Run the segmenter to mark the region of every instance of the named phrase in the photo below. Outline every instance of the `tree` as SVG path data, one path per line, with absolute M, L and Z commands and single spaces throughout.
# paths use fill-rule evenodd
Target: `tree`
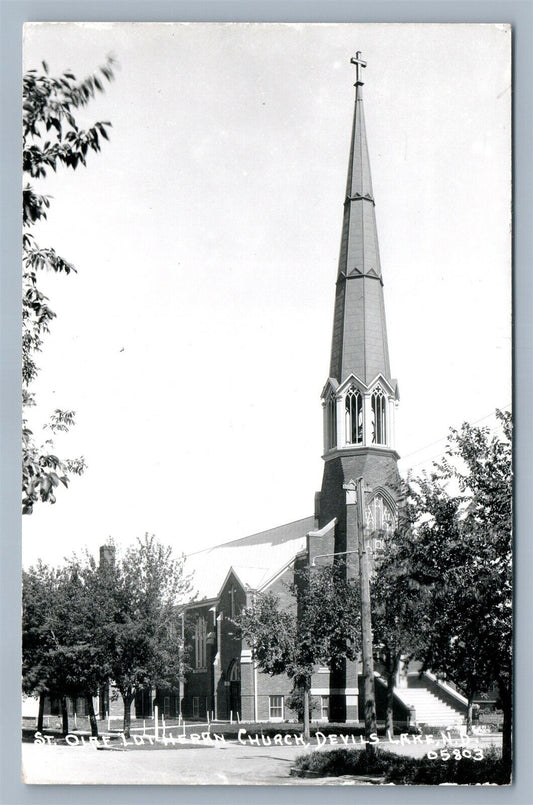
M 301 693 L 304 700 L 304 734 L 309 737 L 309 694 L 312 674 L 315 667 L 321 664 L 333 665 L 343 659 L 355 660 L 360 647 L 360 629 L 359 596 L 357 584 L 352 580 L 346 579 L 341 563 L 332 567 L 318 567 L 298 571 L 295 575 L 295 581 L 289 588 L 295 600 L 292 608 L 283 608 L 278 598 L 271 593 L 259 594 L 251 605 L 242 612 L 238 620 L 242 635 L 251 647 L 254 659 L 263 671 L 271 675 L 285 674 L 294 681 L 294 695 Z
M 147 535 L 128 549 L 123 558 L 101 563 L 94 573 L 92 595 L 99 611 L 99 625 L 96 631 L 97 642 L 107 658 L 109 675 L 121 694 L 124 706 L 124 734 L 129 737 L 131 718 L 131 705 L 136 693 L 147 687 L 159 686 L 176 690 L 187 669 L 186 660 L 181 630 L 177 628 L 178 604 L 191 595 L 191 578 L 184 573 L 184 557 L 174 558 L 171 548 L 162 545 L 154 537 Z
M 92 732 L 98 734 L 92 699 L 101 686 L 112 681 L 120 691 L 124 702 L 124 732 L 129 737 L 131 703 L 136 693 L 147 686 L 162 686 L 176 689 L 187 667 L 181 631 L 177 627 L 177 604 L 191 592 L 190 578 L 183 571 L 184 557 L 174 558 L 171 549 L 162 545 L 153 537 L 146 536 L 127 550 L 122 559 L 115 559 L 113 545 L 107 553 L 108 559 L 98 564 L 87 552 L 82 558 L 72 557 L 65 567 L 53 569 L 41 563 L 23 574 L 23 690 L 40 696 L 40 721 L 38 727 L 42 730 L 42 704 L 46 695 L 59 697 L 62 703 L 64 733 L 68 731 L 66 696 L 86 698 Z
M 384 552 L 377 558 L 374 572 L 371 578 L 372 623 L 375 650 L 379 650 L 383 675 L 387 684 L 386 715 L 386 729 L 392 736 L 394 732 L 393 708 L 394 704 L 394 691 L 398 671 L 402 662 L 407 662 L 419 643 L 420 630 L 425 631 L 429 625 L 428 614 L 428 592 L 411 574 L 410 536 L 413 514 L 408 499 L 404 499 L 401 507 L 399 524 L 393 535 L 387 540 Z
M 23 573 L 22 603 L 22 688 L 24 693 L 39 696 L 39 711 L 37 728 L 42 732 L 45 695 L 50 694 L 55 674 L 55 670 L 50 662 L 50 653 L 53 649 L 53 639 L 49 623 L 56 584 L 56 575 L 52 569 L 39 562 L 37 566 Z
M 446 675 L 462 689 L 469 702 L 469 722 L 473 693 L 497 680 L 504 715 L 503 738 L 503 755 L 507 768 L 511 768 L 512 715 L 512 481 L 511 414 L 497 412 L 502 434 L 495 435 L 486 427 L 478 427 L 465 423 L 460 430 L 451 429 L 445 458 L 432 474 L 419 479 L 412 487 L 412 501 L 419 515 L 411 536 L 405 540 L 396 557 L 398 563 L 405 562 L 413 583 L 423 586 L 427 599 L 427 616 L 420 623 L 418 651 L 424 667 Z
M 23 574 L 23 689 L 28 693 L 39 695 L 40 702 L 38 724 L 38 729 L 42 730 L 44 695 L 57 696 L 61 701 L 63 732 L 68 732 L 68 715 L 65 696 L 77 697 L 82 696 L 86 698 L 92 734 L 97 736 L 97 727 L 92 698 L 108 676 L 106 659 L 95 638 L 95 620 L 97 615 L 87 582 L 86 568 L 74 557 L 66 567 L 54 569 L 41 563 Z
M 23 76 L 23 170 L 25 178 L 23 193 L 23 286 L 22 309 L 22 397 L 23 407 L 22 448 L 22 514 L 31 514 L 35 503 L 39 500 L 54 503 L 56 490 L 60 483 L 67 487 L 70 475 L 82 473 L 85 465 L 83 458 L 61 460 L 55 455 L 53 437 L 59 431 L 68 431 L 74 423 L 74 412 L 67 410 L 55 409 L 48 426 L 51 436 L 43 445 L 37 443 L 28 423 L 28 409 L 35 404 L 35 396 L 30 387 L 39 372 L 35 357 L 42 350 L 43 339 L 55 315 L 39 286 L 38 274 L 45 270 L 67 274 L 75 270 L 72 264 L 56 253 L 52 247 L 39 247 L 31 230 L 36 223 L 46 219 L 51 199 L 35 190 L 30 180 L 43 180 L 50 169 L 54 171 L 61 165 L 76 169 L 80 164 L 85 166 L 88 151 L 100 151 L 101 138 L 108 139 L 109 122 L 98 122 L 86 130 L 80 129 L 73 113 L 88 104 L 95 94 L 104 90 L 103 82 L 113 79 L 113 57 L 108 57 L 107 61 L 97 72 L 78 82 L 72 73 L 66 72 L 58 77 L 49 77 L 47 64 L 43 62 L 43 74 L 31 69 Z

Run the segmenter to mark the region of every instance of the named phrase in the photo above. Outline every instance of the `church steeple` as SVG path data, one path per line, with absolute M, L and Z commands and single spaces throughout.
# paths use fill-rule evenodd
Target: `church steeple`
M 360 78 L 360 67 L 367 67 L 358 54 L 350 61 L 356 65 L 355 103 L 346 190 L 337 283 L 330 370 L 330 376 L 340 384 L 352 373 L 367 385 L 380 373 L 390 382 L 390 368 L 382 285 L 382 276 L 375 216 L 375 202 L 373 193 L 365 123 L 362 90 L 363 82 Z
M 325 415 L 325 451 L 357 447 L 384 446 L 394 447 L 394 407 L 398 397 L 397 384 L 391 377 L 383 293 L 383 284 L 375 216 L 375 210 L 363 106 L 361 69 L 366 66 L 359 53 L 350 61 L 356 66 L 355 103 L 350 149 L 336 292 L 329 380 L 323 392 Z
M 359 52 L 352 62 L 356 66 L 355 103 L 336 290 L 330 373 L 322 394 L 324 413 L 324 472 L 321 491 L 315 498 L 317 530 L 309 534 L 308 550 L 310 564 L 315 556 L 333 557 L 331 561 L 344 562 L 346 575 L 357 575 L 358 521 L 354 496 L 355 480 L 363 478 L 364 496 L 363 502 L 367 541 L 372 553 L 382 549 L 384 536 L 394 532 L 399 494 L 398 455 L 394 448 L 394 417 L 398 396 L 397 383 L 391 378 L 386 329 L 382 276 L 375 217 L 375 209 L 363 108 L 361 71 L 366 65 Z M 358 668 L 356 663 L 347 662 L 330 671 L 330 720 L 357 719 Z

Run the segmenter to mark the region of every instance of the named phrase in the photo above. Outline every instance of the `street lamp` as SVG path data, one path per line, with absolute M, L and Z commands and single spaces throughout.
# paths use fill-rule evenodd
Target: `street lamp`
M 316 567 L 316 559 L 321 558 L 343 555 L 358 553 L 358 550 L 349 550 L 351 551 L 346 551 L 330 553 L 320 554 L 316 555 L 313 560 L 310 566 L 312 567 Z

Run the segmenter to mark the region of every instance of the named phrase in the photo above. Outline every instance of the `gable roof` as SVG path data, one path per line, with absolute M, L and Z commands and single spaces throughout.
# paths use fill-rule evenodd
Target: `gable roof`
M 201 551 L 186 555 L 185 573 L 193 573 L 193 588 L 198 592 L 197 601 L 204 599 L 217 597 L 230 569 L 233 569 L 243 584 L 253 589 L 258 589 L 289 562 L 300 551 L 306 546 L 306 534 L 315 527 L 315 517 L 311 516 L 290 523 Z

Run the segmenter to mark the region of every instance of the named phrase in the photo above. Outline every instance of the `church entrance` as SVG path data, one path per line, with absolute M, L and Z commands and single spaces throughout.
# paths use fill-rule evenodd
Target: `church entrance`
M 241 683 L 240 664 L 239 660 L 234 660 L 231 664 L 228 672 L 229 688 L 229 709 L 233 719 L 240 718 L 241 710 Z

